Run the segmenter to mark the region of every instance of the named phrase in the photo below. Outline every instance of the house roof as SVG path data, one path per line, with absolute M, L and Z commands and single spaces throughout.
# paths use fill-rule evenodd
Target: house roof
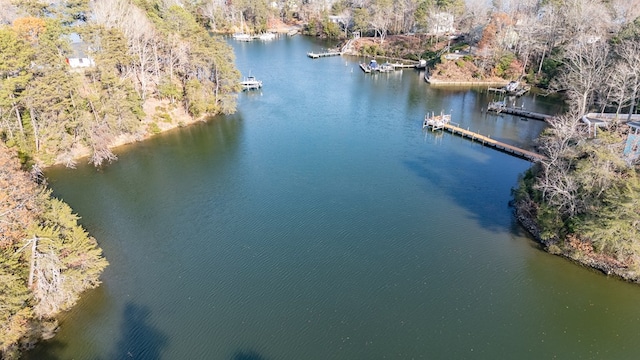
M 601 119 L 585 116 L 583 116 L 582 119 L 583 122 L 589 125 L 593 125 L 597 127 L 601 127 L 607 125 L 608 125 L 608 121 Z
M 637 130 L 640 129 L 640 121 L 630 121 L 632 122 L 628 122 L 627 125 Z
M 88 49 L 88 45 L 84 43 L 73 43 L 72 45 L 71 43 L 72 53 L 70 57 L 75 58 L 86 58 L 88 57 L 87 53 Z

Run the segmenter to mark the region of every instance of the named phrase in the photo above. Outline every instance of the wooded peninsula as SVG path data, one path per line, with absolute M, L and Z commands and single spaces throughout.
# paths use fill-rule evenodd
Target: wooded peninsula
M 0 0 L 0 157 L 0 353 L 3 358 L 17 358 L 37 340 L 54 336 L 57 315 L 74 305 L 83 291 L 100 285 L 99 276 L 107 264 L 96 241 L 78 223 L 79 217 L 63 202 L 52 197 L 41 169 L 57 163 L 73 167 L 81 158 L 98 167 L 117 160 L 112 147 L 134 141 L 217 114 L 234 113 L 240 78 L 231 47 L 218 34 L 246 33 L 257 34 L 276 29 L 299 29 L 306 35 L 353 41 L 352 54 L 427 62 L 431 75 L 443 81 L 517 81 L 536 86 L 544 92 L 563 94 L 569 110 L 549 120 L 549 129 L 541 135 L 537 148 L 545 157 L 521 177 L 512 203 L 519 221 L 543 244 L 546 250 L 633 282 L 640 281 L 640 234 L 639 123 L 634 123 L 640 87 L 640 0 L 286 0 L 271 1 L 165 0 Z M 607 121 L 591 122 L 589 114 L 607 114 Z

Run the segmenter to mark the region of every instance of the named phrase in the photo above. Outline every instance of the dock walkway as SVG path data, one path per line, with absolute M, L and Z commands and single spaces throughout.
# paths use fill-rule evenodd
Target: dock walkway
M 496 149 L 531 161 L 539 161 L 547 158 L 545 156 L 537 153 L 522 149 L 515 146 L 504 143 L 466 129 L 461 128 L 450 123 L 450 121 L 437 121 L 437 119 L 431 118 L 425 118 L 423 125 L 423 127 L 431 127 L 432 130 L 442 129 L 454 134 L 471 140 L 480 142 L 486 146 L 492 147 Z

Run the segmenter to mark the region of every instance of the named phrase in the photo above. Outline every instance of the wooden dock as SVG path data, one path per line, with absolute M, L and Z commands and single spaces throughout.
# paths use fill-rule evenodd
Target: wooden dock
M 317 53 L 309 52 L 308 51 L 307 56 L 313 59 L 321 58 L 324 57 L 337 56 L 341 56 L 342 54 L 341 52 L 337 51 L 327 51 L 329 52 Z
M 461 128 L 450 123 L 450 119 L 450 115 L 443 115 L 442 117 L 438 116 L 434 117 L 426 117 L 422 127 L 431 127 L 432 131 L 439 129 L 445 130 L 455 135 L 482 143 L 482 145 L 491 147 L 515 156 L 520 157 L 533 162 L 545 159 L 546 157 L 540 154 L 519 148 L 493 139 L 488 136 L 485 136 L 466 129 Z M 449 116 L 449 118 L 444 118 Z
M 488 105 L 487 110 L 498 113 L 502 113 L 524 117 L 544 121 L 548 121 L 553 118 L 553 116 L 545 114 L 530 111 L 523 109 L 508 107 L 501 101 L 497 102 L 493 102 Z

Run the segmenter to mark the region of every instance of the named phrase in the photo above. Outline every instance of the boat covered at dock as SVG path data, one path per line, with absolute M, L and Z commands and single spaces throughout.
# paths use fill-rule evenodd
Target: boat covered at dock
M 366 73 L 370 73 L 372 72 L 379 71 L 379 65 L 375 59 L 372 59 L 368 64 L 364 63 L 360 63 L 360 66 L 362 70 Z

